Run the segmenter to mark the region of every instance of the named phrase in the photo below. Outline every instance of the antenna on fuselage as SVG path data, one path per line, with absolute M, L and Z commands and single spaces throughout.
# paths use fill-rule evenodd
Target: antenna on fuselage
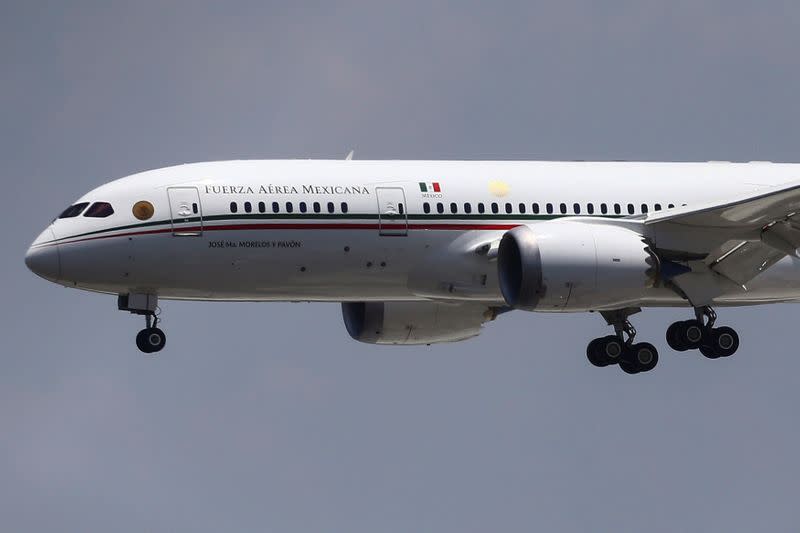
M 354 150 L 350 150 L 350 151 L 347 155 L 345 159 L 347 161 L 349 161 L 353 159 L 354 154 Z

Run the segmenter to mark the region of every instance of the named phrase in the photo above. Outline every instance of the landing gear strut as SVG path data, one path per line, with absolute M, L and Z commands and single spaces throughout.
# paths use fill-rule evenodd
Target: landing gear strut
M 651 371 L 658 364 L 658 353 L 655 347 L 649 343 L 633 343 L 637 332 L 628 319 L 629 316 L 640 311 L 640 308 L 629 308 L 623 310 L 600 312 L 608 324 L 614 327 L 615 334 L 595 339 L 590 342 L 587 348 L 587 357 L 592 364 L 599 367 L 618 364 L 623 371 L 629 374 Z
M 136 345 L 144 353 L 153 353 L 158 352 L 163 349 L 166 343 L 166 337 L 163 331 L 157 327 L 159 319 L 156 313 L 158 302 L 157 296 L 152 294 L 143 294 L 132 293 L 128 294 L 120 294 L 118 300 L 118 308 L 131 313 L 145 316 L 146 327 L 137 334 L 136 339 Z
M 711 359 L 733 355 L 739 347 L 739 337 L 735 330 L 726 326 L 713 328 L 717 318 L 715 311 L 709 306 L 695 308 L 696 319 L 676 322 L 669 326 L 666 333 L 666 340 L 670 347 L 677 351 L 685 351 L 693 349 L 698 349 L 705 356 Z

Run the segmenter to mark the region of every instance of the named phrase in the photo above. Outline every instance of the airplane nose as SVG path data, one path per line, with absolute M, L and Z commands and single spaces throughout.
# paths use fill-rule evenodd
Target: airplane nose
M 60 263 L 57 245 L 41 247 L 36 248 L 32 247 L 27 251 L 25 258 L 25 262 L 28 268 L 37 275 L 49 280 L 57 280 L 60 276 Z
M 25 262 L 27 267 L 34 273 L 45 279 L 53 281 L 59 279 L 61 275 L 61 269 L 58 245 L 54 244 L 38 244 L 45 241 L 51 241 L 55 238 L 51 228 L 47 228 L 28 250 L 25 256 Z

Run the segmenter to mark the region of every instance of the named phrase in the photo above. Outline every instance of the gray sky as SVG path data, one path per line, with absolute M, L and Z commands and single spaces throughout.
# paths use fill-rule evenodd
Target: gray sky
M 533 531 L 797 531 L 799 462 L 797 305 L 719 311 L 721 322 L 738 328 L 743 344 L 736 357 L 715 361 L 669 351 L 662 337 L 669 322 L 689 316 L 685 310 L 648 310 L 633 318 L 641 336 L 663 350 L 656 372 L 631 377 L 613 368 L 595 370 L 585 359 L 585 344 L 608 330 L 598 316 L 512 313 L 491 324 L 478 339 L 459 344 L 418 348 L 371 347 L 349 340 L 336 305 L 164 303 L 168 348 L 155 358 L 139 355 L 133 342 L 142 320 L 116 311 L 114 298 L 60 288 L 34 277 L 22 264 L 27 245 L 56 213 L 92 186 L 141 170 L 190 161 L 248 157 L 343 157 L 354 147 L 358 158 L 745 160 L 798 161 L 800 113 L 800 4 L 794 1 L 620 1 L 562 0 L 555 2 L 326 2 L 270 6 L 270 2 L 5 2 L 0 5 L 0 172 L 4 202 L 0 270 L 4 295 L 0 380 L 0 514 L 5 531 L 26 531 L 526 532 Z

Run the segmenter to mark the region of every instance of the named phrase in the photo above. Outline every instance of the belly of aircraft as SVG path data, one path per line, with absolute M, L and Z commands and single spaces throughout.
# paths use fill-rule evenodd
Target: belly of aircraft
M 162 298 L 215 300 L 280 301 L 307 301 L 418 300 L 427 299 L 481 301 L 503 306 L 503 298 L 497 286 L 496 264 L 475 259 L 469 247 L 476 242 L 488 241 L 499 236 L 489 231 L 466 237 L 445 231 L 414 231 L 405 236 L 383 236 L 368 231 L 344 230 L 220 231 L 208 230 L 197 236 L 145 235 L 119 242 L 128 252 L 119 265 L 97 267 L 98 277 L 94 282 L 70 285 L 103 292 L 154 291 Z M 717 299 L 718 306 L 800 300 L 800 260 L 786 258 L 740 290 Z M 633 306 L 687 306 L 688 302 L 666 287 L 643 288 L 640 299 L 625 303 Z M 66 262 L 79 260 L 79 249 L 67 249 L 62 253 Z M 567 307 L 556 311 L 592 311 L 591 306 Z

